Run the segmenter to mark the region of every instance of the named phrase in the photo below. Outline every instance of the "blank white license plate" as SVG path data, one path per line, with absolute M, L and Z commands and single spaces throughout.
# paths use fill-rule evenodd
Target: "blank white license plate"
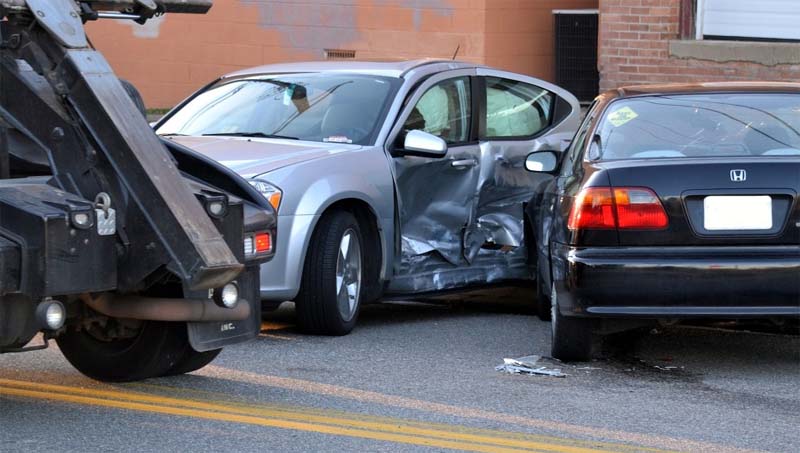
M 773 228 L 772 215 L 772 200 L 770 196 L 709 196 L 704 199 L 704 228 L 711 231 L 726 230 L 768 230 Z

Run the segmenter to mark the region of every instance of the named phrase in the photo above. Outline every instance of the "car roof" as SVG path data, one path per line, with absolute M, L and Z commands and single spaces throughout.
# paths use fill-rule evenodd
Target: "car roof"
M 249 68 L 227 74 L 223 78 L 248 76 L 253 75 L 284 73 L 329 72 L 355 73 L 389 77 L 400 77 L 413 70 L 426 65 L 446 64 L 449 69 L 472 68 L 478 65 L 463 62 L 439 59 L 419 59 L 415 60 L 389 61 L 316 61 L 273 64 Z
M 664 95 L 706 93 L 742 93 L 779 92 L 783 93 L 792 92 L 800 93 L 800 83 L 757 81 L 743 81 L 741 82 L 717 82 L 686 84 L 661 84 L 649 85 L 627 86 L 606 92 L 614 97 L 628 97 L 648 95 Z

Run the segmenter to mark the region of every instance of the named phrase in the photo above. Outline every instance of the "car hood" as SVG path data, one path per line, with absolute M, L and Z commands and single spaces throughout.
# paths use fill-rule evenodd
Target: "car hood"
M 321 143 L 280 139 L 273 139 L 209 136 L 170 136 L 169 139 L 217 161 L 246 178 L 250 178 L 288 166 L 326 157 L 335 154 L 359 150 L 360 146 L 335 143 Z

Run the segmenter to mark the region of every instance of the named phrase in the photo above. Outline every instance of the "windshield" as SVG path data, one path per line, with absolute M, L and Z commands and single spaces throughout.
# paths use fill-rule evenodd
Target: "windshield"
M 679 95 L 673 96 L 652 96 L 626 99 L 614 102 L 610 105 L 600 123 L 592 140 L 587 158 L 594 160 L 703 157 L 796 156 L 800 156 L 800 95 L 788 94 L 734 94 Z
M 293 74 L 289 75 L 269 75 L 221 81 L 199 94 L 167 119 L 156 131 L 161 135 L 220 135 L 286 138 L 322 142 L 357 144 L 371 144 L 379 129 L 397 79 L 347 74 Z

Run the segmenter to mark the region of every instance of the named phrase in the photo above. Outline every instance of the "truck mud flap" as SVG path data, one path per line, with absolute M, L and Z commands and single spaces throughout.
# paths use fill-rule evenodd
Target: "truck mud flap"
M 221 348 L 228 345 L 239 343 L 255 338 L 259 334 L 261 326 L 261 308 L 259 284 L 259 266 L 251 266 L 236 279 L 239 286 L 240 296 L 244 299 L 239 302 L 250 304 L 250 318 L 239 321 L 215 322 L 191 322 L 187 323 L 189 341 L 193 349 L 200 352 L 208 351 Z

